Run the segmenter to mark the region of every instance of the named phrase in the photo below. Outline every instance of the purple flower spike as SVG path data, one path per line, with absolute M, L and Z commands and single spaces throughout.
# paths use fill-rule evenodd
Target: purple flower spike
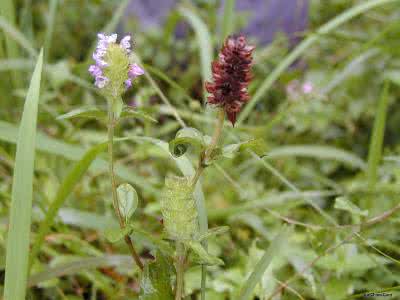
M 127 35 L 122 38 L 119 44 L 120 48 L 115 47 L 117 40 L 117 34 L 107 35 L 103 33 L 97 34 L 98 40 L 97 46 L 95 52 L 93 53 L 93 57 L 95 64 L 91 65 L 88 70 L 95 80 L 95 86 L 100 89 L 102 89 L 107 86 L 107 93 L 109 88 L 113 89 L 112 94 L 119 94 L 123 92 L 123 85 L 127 89 L 132 86 L 134 78 L 144 74 L 144 70 L 136 64 L 129 64 L 129 54 L 131 51 L 131 36 Z M 116 57 L 108 51 L 117 51 L 118 55 L 123 55 L 126 62 L 125 66 L 129 65 L 128 70 L 119 63 L 117 64 L 113 64 L 112 57 Z M 109 78 L 110 74 L 119 74 L 113 78 Z M 107 85 L 111 82 L 110 86 Z
M 144 74 L 144 70 L 135 63 L 136 64 L 131 64 L 128 72 L 128 76 L 132 79 L 133 79 L 139 76 Z

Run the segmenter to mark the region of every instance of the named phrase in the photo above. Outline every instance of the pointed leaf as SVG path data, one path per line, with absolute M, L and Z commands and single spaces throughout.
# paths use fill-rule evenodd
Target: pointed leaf
M 100 120 L 106 120 L 107 118 L 107 112 L 103 110 L 101 110 L 95 107 L 85 107 L 81 108 L 75 109 L 65 114 L 58 116 L 57 119 L 58 120 L 68 119 L 81 117 L 82 118 L 94 118 Z
M 349 200 L 345 197 L 338 197 L 335 199 L 335 203 L 334 208 L 347 211 L 351 213 L 352 214 L 364 216 L 368 216 L 369 213 L 368 210 L 361 210 L 358 206 L 354 204 Z
M 205 240 L 212 236 L 213 236 L 225 233 L 229 231 L 229 227 L 227 226 L 220 226 L 208 230 L 207 233 L 201 235 L 196 239 L 199 241 Z
M 251 150 L 258 155 L 261 156 L 265 154 L 267 150 L 266 144 L 265 144 L 264 140 L 260 139 L 253 139 L 248 141 L 247 141 L 236 144 L 232 144 L 224 147 L 222 153 L 223 156 L 227 158 L 232 158 L 238 153 L 242 152 L 246 150 Z
M 127 224 L 130 218 L 133 214 L 137 208 L 138 204 L 138 196 L 136 191 L 129 183 L 126 183 L 119 185 L 117 189 L 119 208 L 122 215 L 125 219 Z
M 187 127 L 178 131 L 175 138 L 169 144 L 169 149 L 172 155 L 176 157 L 179 157 L 186 153 L 186 152 L 190 146 L 194 147 L 201 150 L 205 147 L 205 143 L 203 135 L 201 132 L 194 128 Z
M 18 131 L 17 146 L 12 187 L 12 198 L 10 212 L 8 232 L 4 290 L 4 299 L 11 300 L 25 300 L 28 270 L 28 262 L 30 235 L 32 206 L 35 152 L 37 120 L 43 59 L 43 49 L 38 58 L 35 69 L 32 76 L 25 102 L 20 126 Z
M 127 226 L 122 229 L 118 227 L 119 228 L 110 228 L 106 229 L 104 233 L 107 240 L 112 243 L 115 243 L 123 239 L 125 236 L 130 234 L 132 230 L 132 228 L 128 226 Z
M 153 118 L 144 112 L 140 110 L 134 110 L 128 107 L 125 107 L 120 117 L 123 118 L 135 118 L 139 119 L 143 121 L 150 121 L 156 123 L 157 123 L 157 120 Z
M 183 243 L 192 250 L 196 257 L 198 262 L 201 264 L 210 265 L 224 265 L 224 262 L 220 259 L 208 253 L 199 242 L 195 241 L 188 241 Z
M 156 255 L 156 261 L 146 264 L 143 272 L 140 286 L 141 290 L 139 300 L 173 300 L 173 295 L 171 285 L 171 275 L 173 274 L 173 270 L 171 267 L 172 263 L 168 261 L 166 257 L 159 251 L 158 251 Z

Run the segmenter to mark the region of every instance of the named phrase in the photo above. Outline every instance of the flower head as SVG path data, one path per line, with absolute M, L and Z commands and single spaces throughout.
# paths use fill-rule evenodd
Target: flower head
M 130 64 L 129 55 L 131 51 L 131 36 L 127 35 L 121 39 L 120 43 L 117 45 L 117 34 L 107 35 L 99 32 L 98 37 L 98 43 L 95 52 L 93 53 L 93 57 L 95 64 L 91 65 L 88 70 L 95 80 L 95 86 L 102 90 L 107 94 L 114 96 L 122 95 L 123 91 L 131 87 L 133 79 L 145 73 L 136 63 Z
M 208 98 L 208 103 L 223 107 L 228 118 L 234 126 L 237 115 L 241 110 L 242 106 L 249 100 L 249 96 L 247 90 L 248 85 L 251 79 L 252 52 L 255 48 L 247 44 L 245 37 L 241 36 L 229 36 L 226 40 L 219 54 L 218 59 L 212 63 L 212 70 L 213 82 L 206 82 L 206 90 L 211 94 Z

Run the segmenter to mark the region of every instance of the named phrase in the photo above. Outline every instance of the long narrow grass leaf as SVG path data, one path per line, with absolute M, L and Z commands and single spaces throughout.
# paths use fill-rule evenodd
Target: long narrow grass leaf
M 115 267 L 122 266 L 124 267 L 132 265 L 132 260 L 130 256 L 124 255 L 109 255 L 101 257 L 91 257 L 76 259 L 75 261 L 64 263 L 54 267 L 47 268 L 40 272 L 32 275 L 29 279 L 28 283 L 29 287 L 34 286 L 42 282 L 59 277 L 63 276 L 76 274 L 84 271 L 104 267 Z
M 10 213 L 8 238 L 7 242 L 6 263 L 4 294 L 4 300 L 25 300 L 27 277 L 28 258 L 32 206 L 33 184 L 36 132 L 37 116 L 39 100 L 42 68 L 43 62 L 43 49 L 39 56 L 31 81 L 27 95 L 20 127 L 18 132 L 16 161 L 14 169 L 12 192 L 12 199 Z
M 50 53 L 50 49 L 52 41 L 54 26 L 55 18 L 57 10 L 57 8 L 59 0 L 49 0 L 49 14 L 47 28 L 45 36 L 44 47 L 44 51 L 46 59 L 47 62 Z
M 377 180 L 378 174 L 378 167 L 382 157 L 383 144 L 388 106 L 389 83 L 387 81 L 384 86 L 382 94 L 379 101 L 377 109 L 371 138 L 368 156 L 368 164 L 367 175 L 370 186 L 374 186 Z
M 6 34 L 9 38 L 16 42 L 32 56 L 35 57 L 37 54 L 37 52 L 28 39 L 14 26 L 9 22 L 4 17 L 0 16 L 0 29 L 2 29 Z M 16 58 L 19 56 L 15 56 L 9 55 L 10 58 Z
M 203 83 L 206 81 L 211 79 L 211 65 L 213 53 L 211 36 L 209 31 L 206 25 L 202 19 L 192 10 L 188 8 L 184 7 L 180 7 L 179 12 L 192 27 L 195 31 L 198 45 L 200 53 L 201 71 L 202 75 Z
M 359 157 L 353 153 L 329 146 L 307 145 L 293 145 L 291 146 L 284 146 L 273 149 L 269 152 L 267 154 L 266 158 L 273 158 L 288 157 L 293 156 L 314 158 L 323 159 L 329 159 L 341 162 L 353 167 L 361 169 L 366 169 L 366 163 Z
M 262 257 L 256 265 L 253 271 L 248 278 L 242 287 L 239 295 L 238 300 L 246 300 L 250 299 L 255 287 L 260 281 L 264 273 L 272 261 L 275 256 L 279 254 L 289 235 L 289 228 L 285 228 L 279 233 L 278 233 L 276 237 L 272 240 L 270 245 Z
M 16 18 L 14 2 L 13 0 L 2 0 L 0 7 L 0 17 L 3 17 L 7 22 L 13 26 L 15 26 L 16 22 Z M 6 34 L 4 36 L 5 47 L 5 51 L 6 57 L 11 58 L 19 58 L 19 50 L 15 41 L 9 34 Z M 12 72 L 13 79 L 15 87 L 20 87 L 21 83 L 20 80 L 20 75 L 16 72 Z M 0 48 L 2 48 L 2 44 L 1 42 L 2 38 L 0 38 Z M 2 28 L 5 33 L 8 32 Z
M 234 19 L 235 13 L 235 8 L 236 0 L 225 0 L 224 3 L 224 7 L 222 24 L 221 35 L 221 40 L 223 40 L 229 35 L 233 33 L 234 27 L 234 23 L 235 17 Z

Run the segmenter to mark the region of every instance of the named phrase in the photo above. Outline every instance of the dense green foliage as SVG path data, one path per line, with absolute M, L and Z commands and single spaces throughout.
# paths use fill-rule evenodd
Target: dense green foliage
M 164 199 L 165 209 L 188 209 L 189 235 L 198 230 L 195 240 L 186 243 L 192 250 L 191 261 L 213 266 L 202 267 L 193 263 L 185 272 L 185 294 L 200 299 L 201 275 L 207 274 L 206 300 L 233 299 L 322 299 L 333 300 L 362 298 L 365 292 L 386 291 L 394 299 L 399 298 L 400 274 L 399 196 L 400 190 L 400 107 L 397 102 L 400 90 L 400 1 L 311 0 L 310 31 L 303 34 L 306 42 L 291 50 L 284 35 L 278 35 L 271 45 L 256 48 L 250 94 L 258 96 L 254 108 L 234 128 L 226 121 L 221 141 L 225 145 L 212 165 L 206 168 L 200 181 L 190 199 L 190 207 L 172 206 Z M 147 71 L 124 96 L 124 103 L 136 106 L 134 111 L 124 110 L 115 131 L 115 168 L 118 184 L 130 183 L 138 193 L 138 206 L 136 210 L 136 192 L 129 207 L 132 214 L 122 235 L 115 232 L 118 222 L 113 210 L 106 154 L 102 143 L 107 142 L 106 101 L 94 87 L 87 71 L 98 31 L 115 32 L 120 21 L 127 1 L 22 1 L 2 0 L 0 11 L 0 234 L 0 269 L 5 274 L 7 241 L 12 250 L 12 230 L 8 231 L 10 215 L 26 229 L 30 221 L 30 200 L 33 204 L 30 238 L 22 228 L 21 237 L 33 246 L 26 299 L 171 299 L 176 272 L 173 266 L 174 246 L 161 221 L 165 178 L 169 176 L 192 177 L 198 162 L 199 137 L 193 140 L 175 134 L 186 125 L 211 136 L 215 120 L 214 109 L 205 109 L 203 82 L 210 77 L 210 64 L 223 42 L 222 35 L 246 23 L 247 16 L 227 9 L 225 18 L 218 18 L 216 1 L 194 1 L 197 6 L 186 4 L 171 12 L 162 28 L 143 28 L 133 19 L 124 20 L 125 31 L 133 35 L 135 55 Z M 45 49 L 37 121 L 36 149 L 33 142 L 36 111 L 28 105 L 34 90 L 38 92 L 37 72 L 27 92 L 41 47 Z M 133 263 L 122 237 L 129 233 L 146 265 L 143 272 Z M 190 29 L 184 39 L 175 39 L 174 30 L 179 21 L 186 21 Z M 185 147 L 183 157 L 174 146 L 178 136 L 196 147 Z M 167 223 L 174 235 L 180 228 L 168 218 Z M 17 269 L 25 271 L 28 252 Z M 33 182 L 29 163 L 35 158 Z M 313 87 L 311 92 L 304 93 L 303 83 Z M 337 16 L 341 16 L 327 28 L 322 26 Z M 33 196 L 29 197 L 29 187 L 33 183 Z M 199 217 L 199 226 L 193 223 L 193 217 Z M 18 133 L 19 125 L 28 131 Z M 266 147 L 254 141 L 265 141 Z

